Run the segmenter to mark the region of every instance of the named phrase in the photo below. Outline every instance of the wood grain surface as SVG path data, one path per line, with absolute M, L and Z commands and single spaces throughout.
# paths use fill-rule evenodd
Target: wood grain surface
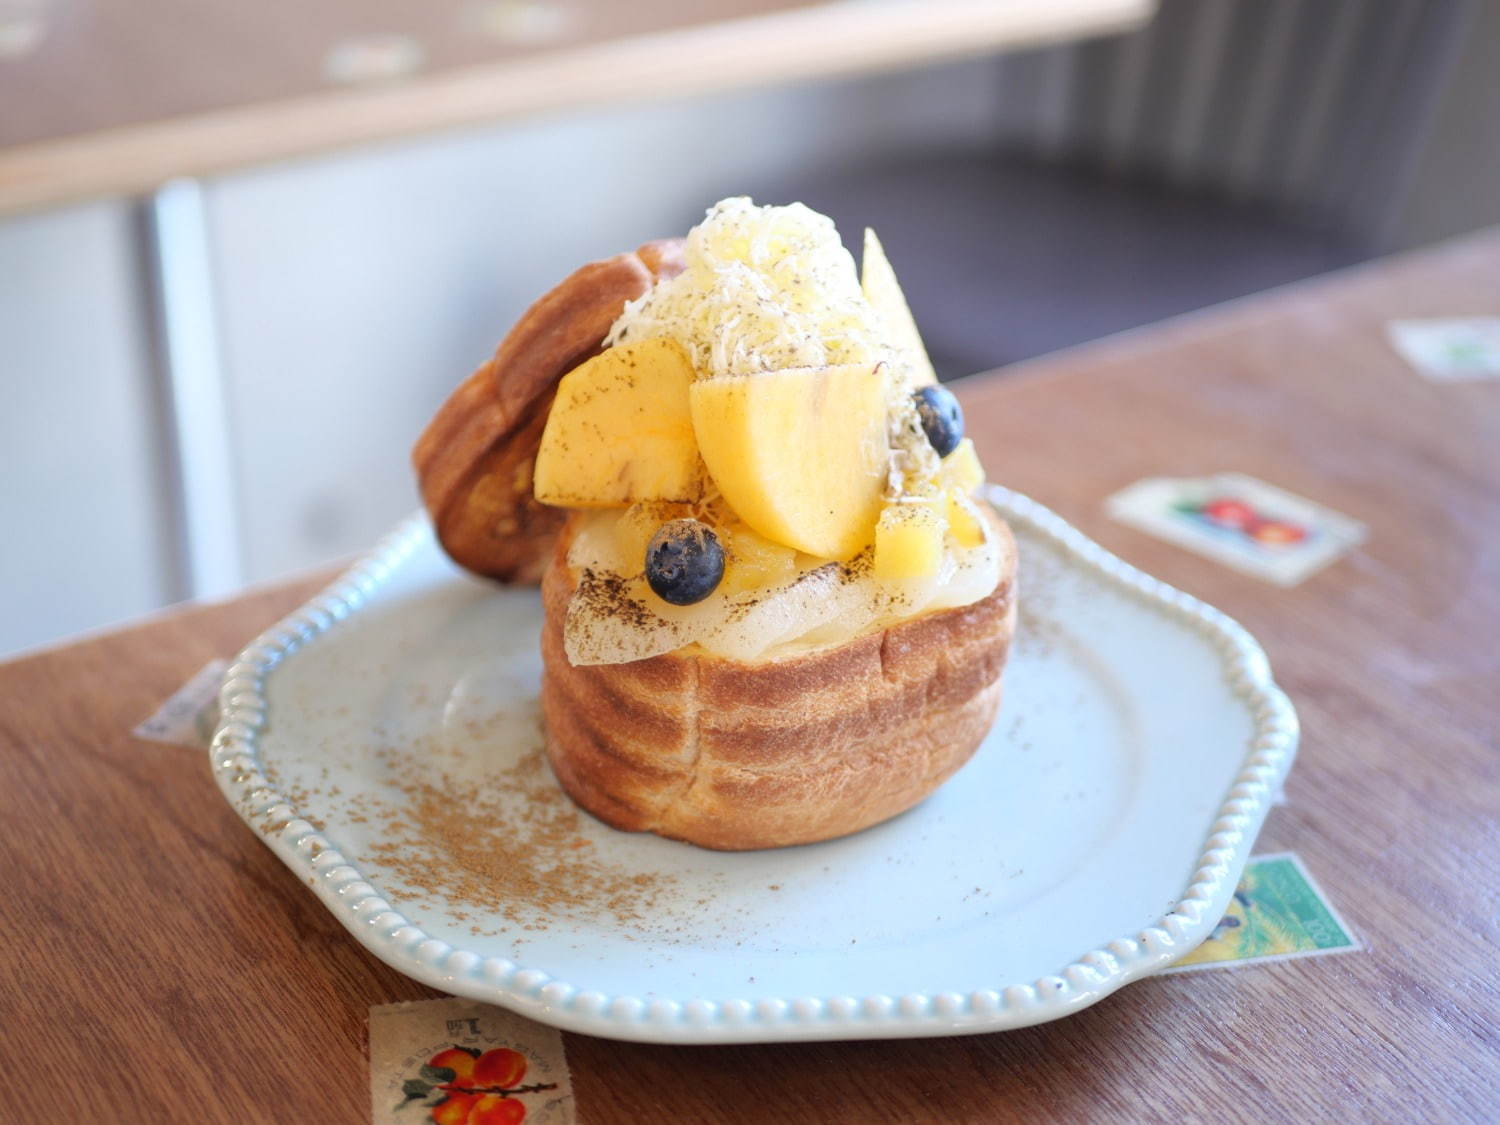
M 1068 1019 L 1021 1031 L 935 1040 L 696 1048 L 633 1045 L 567 1036 L 581 1121 L 765 1122 L 1214 1120 L 1492 1121 L 1500 1111 L 1500 1004 L 1495 967 L 1500 872 L 1500 383 L 1437 386 L 1416 377 L 1384 342 L 1383 323 L 1393 316 L 1500 314 L 1500 232 L 1412 257 L 1367 267 L 1087 346 L 961 385 L 971 427 L 993 476 L 1040 498 L 1127 559 L 1225 609 L 1259 636 L 1304 719 L 1305 739 L 1284 806 L 1273 811 L 1258 850 L 1295 850 L 1368 947 L 1364 952 L 1145 980 Z M 201 752 L 133 740 L 127 732 L 210 657 L 225 655 L 311 592 L 307 581 L 0 665 L 0 933 L 0 1120 L 357 1122 L 367 1116 L 366 1021 L 370 1005 L 435 995 L 367 955 L 222 802 Z M 1295 589 L 1277 590 L 1106 520 L 1100 505 L 1111 492 L 1144 475 L 1247 471 L 1368 522 L 1367 544 Z
M 30 50 L 0 58 L 0 213 L 101 195 L 152 190 L 170 177 L 199 175 L 346 146 L 542 112 L 897 67 L 1127 30 L 1147 20 L 1155 0 L 865 0 L 816 4 L 803 0 L 571 0 L 433 0 L 422 5 L 385 0 L 330 0 L 316 4 L 279 0 L 247 5 L 221 0 L 13 0 L 0 6 L 0 31 L 21 18 L 36 18 L 41 33 Z M 384 79 L 351 85 L 330 78 L 329 53 L 363 41 L 405 69 Z

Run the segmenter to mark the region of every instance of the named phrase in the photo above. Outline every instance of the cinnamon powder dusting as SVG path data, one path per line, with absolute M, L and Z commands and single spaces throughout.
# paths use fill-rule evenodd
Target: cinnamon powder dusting
M 638 628 L 644 628 L 656 621 L 656 617 L 645 603 L 631 596 L 629 580 L 625 576 L 587 567 L 581 574 L 573 599 L 594 615 L 615 617 Z
M 379 752 L 405 799 L 399 808 L 378 811 L 383 837 L 370 848 L 370 860 L 393 874 L 418 896 L 443 899 L 450 908 L 500 917 L 523 931 L 539 931 L 567 916 L 606 914 L 623 927 L 638 927 L 659 916 L 660 899 L 676 881 L 668 875 L 624 872 L 602 861 L 593 842 L 581 834 L 581 814 L 552 776 L 540 744 L 507 765 L 475 775 L 472 769 L 461 775 L 439 768 L 440 749 L 416 747 Z M 466 723 L 474 748 L 484 746 L 487 723 Z

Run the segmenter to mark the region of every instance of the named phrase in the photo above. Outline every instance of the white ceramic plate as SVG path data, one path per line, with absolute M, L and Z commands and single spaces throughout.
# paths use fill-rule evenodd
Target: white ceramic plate
M 420 517 L 407 522 L 326 593 L 248 646 L 228 672 L 211 762 L 232 805 L 370 951 L 400 971 L 445 991 L 490 1001 L 564 1028 L 623 1039 L 701 1043 L 942 1035 L 1020 1027 L 1071 1013 L 1178 958 L 1202 941 L 1222 914 L 1296 748 L 1297 718 L 1252 637 L 1221 613 L 1127 566 L 1031 500 L 996 488 L 990 497 L 1016 530 L 1021 552 L 1021 619 L 1000 720 L 970 763 L 932 798 L 903 816 L 845 840 L 770 852 L 726 854 L 612 830 L 566 804 L 536 755 L 539 607 L 534 589 L 504 590 L 463 577 L 443 556 Z

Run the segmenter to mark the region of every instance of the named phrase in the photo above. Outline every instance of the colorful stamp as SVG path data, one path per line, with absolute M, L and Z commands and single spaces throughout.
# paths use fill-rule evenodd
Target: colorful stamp
M 1361 522 L 1244 474 L 1222 473 L 1202 478 L 1147 478 L 1110 497 L 1106 504 L 1112 518 L 1258 578 L 1282 586 L 1293 586 L 1338 558 L 1365 539 L 1366 529 Z
M 373 1121 L 378 1125 L 518 1125 L 573 1125 L 576 1114 L 561 1032 L 498 1008 L 455 997 L 430 1001 L 376 1006 L 370 1010 L 370 1083 Z
M 1261 963 L 1360 949 L 1358 941 L 1294 854 L 1282 853 L 1251 858 L 1224 916 L 1204 944 L 1164 972 L 1179 972 L 1234 964 Z
M 1386 330 L 1391 344 L 1420 375 L 1437 382 L 1456 382 L 1500 378 L 1500 318 L 1467 317 L 1456 318 L 1398 320 L 1387 323 Z

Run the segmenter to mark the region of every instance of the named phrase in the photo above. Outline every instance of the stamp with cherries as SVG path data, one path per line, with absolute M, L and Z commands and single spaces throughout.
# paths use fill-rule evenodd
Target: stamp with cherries
M 1210 558 L 1242 572 L 1277 585 L 1292 587 L 1363 542 L 1367 531 L 1363 523 L 1316 503 L 1243 474 L 1221 473 L 1201 478 L 1145 478 L 1110 497 L 1106 507 L 1111 517 L 1154 536 Z

